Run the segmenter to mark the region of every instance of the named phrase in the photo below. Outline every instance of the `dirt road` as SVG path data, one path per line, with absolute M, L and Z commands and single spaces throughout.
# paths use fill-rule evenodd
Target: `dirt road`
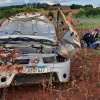
M 94 20 L 90 19 L 76 19 L 80 22 L 78 23 L 89 22 L 100 22 L 100 20 L 98 19 L 92 19 Z

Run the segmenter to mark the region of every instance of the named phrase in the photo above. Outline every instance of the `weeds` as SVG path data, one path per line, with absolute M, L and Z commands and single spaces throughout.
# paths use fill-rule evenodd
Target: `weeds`
M 95 27 L 93 26 L 88 28 L 87 26 L 78 28 L 76 28 L 76 30 L 80 38 L 80 40 L 82 36 L 86 33 L 93 31 L 95 28 L 100 29 L 100 25 L 96 26 Z
M 42 80 L 43 92 L 47 91 L 46 90 L 47 85 L 45 79 L 44 81 L 44 77 Z
M 6 88 L 4 88 L 3 93 L 2 99 L 0 100 L 7 100 L 5 99 L 8 89 Z
M 53 87 L 53 73 L 50 73 L 50 77 L 49 80 L 47 80 L 43 78 L 42 80 L 43 92 L 46 92 L 47 89 L 51 94 Z M 47 81 L 48 81 L 48 82 L 47 83 Z
M 89 58 L 93 56 L 97 57 L 98 56 L 100 55 L 100 50 L 95 50 L 92 52 L 87 54 L 86 57 Z
M 88 27 L 89 28 L 98 26 L 97 27 L 100 25 L 100 22 L 82 22 L 84 23 L 80 23 L 77 27 L 78 28 L 87 28 Z
M 93 90 L 91 89 L 87 89 L 86 87 L 85 92 L 85 100 L 92 100 L 93 95 L 91 91 Z
M 53 89 L 52 85 L 53 87 L 53 81 L 52 83 L 53 77 L 53 72 L 52 74 L 51 72 L 50 77 L 48 84 L 48 89 L 50 92 L 51 94 L 52 91 L 52 87 Z
M 98 72 L 98 82 L 100 82 L 100 65 L 99 63 Z
M 72 88 L 77 87 L 76 80 L 73 76 L 73 79 L 71 83 Z
M 89 52 L 88 53 L 87 48 L 83 48 L 85 49 L 82 49 L 81 54 L 79 58 L 79 61 L 81 61 L 88 58 L 88 59 L 92 57 L 96 57 L 100 56 L 100 50 L 94 50 L 93 52 Z
M 90 80 L 89 71 L 90 73 L 90 68 L 84 65 L 82 72 L 82 74 L 81 79 L 84 80 L 89 81 Z

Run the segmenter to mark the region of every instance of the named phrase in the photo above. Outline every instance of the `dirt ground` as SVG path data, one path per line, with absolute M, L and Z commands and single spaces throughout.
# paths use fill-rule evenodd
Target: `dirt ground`
M 41 84 L 37 85 L 27 86 L 11 87 L 4 90 L 4 93 L 2 97 L 0 97 L 0 100 L 100 100 L 100 52 L 99 50 L 95 50 L 87 48 L 82 50 L 81 54 L 71 62 L 71 72 L 70 81 L 67 83 L 62 83 L 64 84 L 59 83 L 55 83 L 48 87 L 48 86 L 44 88 L 44 87 L 41 86 Z

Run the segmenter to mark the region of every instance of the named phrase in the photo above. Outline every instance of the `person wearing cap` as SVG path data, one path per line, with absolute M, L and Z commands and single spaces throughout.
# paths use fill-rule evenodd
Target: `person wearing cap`
M 87 46 L 91 46 L 89 45 L 97 41 L 98 40 L 98 36 L 99 30 L 97 29 L 93 30 L 92 32 L 88 33 L 85 34 L 82 38 L 87 44 Z

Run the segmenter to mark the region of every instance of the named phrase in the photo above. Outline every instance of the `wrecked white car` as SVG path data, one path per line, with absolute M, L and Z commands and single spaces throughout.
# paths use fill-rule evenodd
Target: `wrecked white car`
M 0 88 L 4 88 L 9 86 L 12 85 L 16 85 L 31 84 L 43 82 L 43 80 L 48 81 L 52 75 L 52 81 L 55 82 L 67 82 L 69 81 L 70 73 L 70 58 L 76 53 L 76 49 L 80 47 L 80 42 L 78 36 L 76 32 L 70 24 L 69 22 L 65 21 L 69 28 L 61 38 L 61 43 L 57 38 L 56 33 L 54 25 L 50 23 L 48 19 L 42 14 L 38 13 L 20 13 L 7 19 L 2 25 L 0 29 L 0 43 L 1 47 L 0 52 L 1 50 L 0 57 L 1 64 L 0 69 Z M 64 14 L 60 11 L 60 12 L 62 16 L 64 20 L 65 18 Z M 9 52 L 13 52 L 11 53 L 9 55 Z

